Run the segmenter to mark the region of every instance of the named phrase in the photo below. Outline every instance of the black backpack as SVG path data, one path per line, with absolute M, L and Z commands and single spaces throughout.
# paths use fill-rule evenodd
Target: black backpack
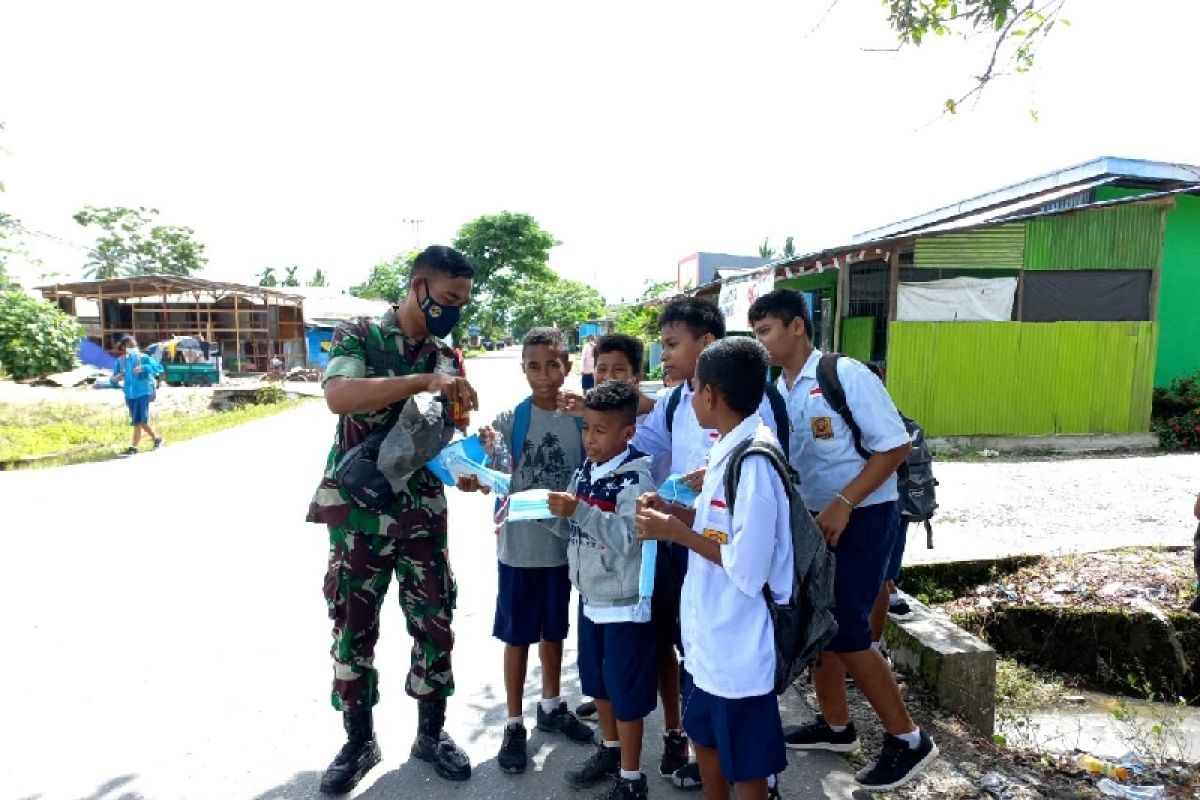
M 901 418 L 910 437 L 912 448 L 905 462 L 897 470 L 901 517 L 905 522 L 924 523 L 928 549 L 933 549 L 932 519 L 938 507 L 935 490 L 938 483 L 932 471 L 933 457 L 923 430 L 917 422 L 901 413 Z M 844 421 L 852 433 L 855 450 L 865 461 L 872 455 L 862 444 L 862 433 L 851 412 L 836 369 L 836 361 L 845 356 L 830 353 L 821 355 L 817 369 L 817 382 L 825 399 Z
M 781 452 L 769 441 L 751 439 L 736 446 L 730 455 L 724 478 L 725 499 L 732 516 L 742 464 L 749 455 L 761 455 L 767 458 L 780 477 L 789 503 L 794 567 L 792 594 L 787 604 L 776 604 L 768 586 L 764 586 L 764 595 L 773 625 L 776 657 L 774 684 L 775 693 L 780 696 L 816 661 L 836 634 L 838 627 L 832 611 L 834 604 L 835 555 L 830 551 L 812 516 L 796 491 L 796 475 Z
M 777 436 L 783 451 L 785 462 L 789 457 L 791 424 L 786 402 L 776 387 L 772 384 L 768 383 L 765 388 L 765 392 L 770 404 L 776 427 Z M 666 426 L 668 434 L 673 431 L 674 416 L 681 401 L 683 384 L 673 389 L 667 399 L 666 414 Z

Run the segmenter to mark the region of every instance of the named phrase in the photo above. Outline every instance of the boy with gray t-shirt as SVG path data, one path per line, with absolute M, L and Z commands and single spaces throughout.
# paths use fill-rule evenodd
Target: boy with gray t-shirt
M 508 717 L 498 762 L 504 773 L 522 773 L 527 766 L 527 737 L 522 710 L 529 646 L 537 643 L 542 670 L 542 699 L 536 711 L 537 730 L 561 733 L 575 742 L 591 742 L 594 732 L 574 716 L 560 696 L 563 643 L 568 634 L 571 585 L 568 574 L 567 539 L 554 533 L 561 520 L 506 521 L 504 507 L 500 508 L 497 550 L 499 581 L 493 635 L 505 643 L 504 670 Z M 567 342 L 560 329 L 540 328 L 528 332 L 522 344 L 522 369 L 532 394 L 514 409 L 502 413 L 479 434 L 491 453 L 498 434 L 510 446 L 513 460 L 512 493 L 531 489 L 566 490 L 583 459 L 582 437 L 578 418 L 557 411 L 558 393 L 570 368 Z M 474 482 L 460 482 L 460 488 L 471 490 L 478 488 Z

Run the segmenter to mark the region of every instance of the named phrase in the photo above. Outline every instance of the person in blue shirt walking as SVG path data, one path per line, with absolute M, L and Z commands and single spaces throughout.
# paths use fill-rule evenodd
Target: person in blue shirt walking
M 120 355 L 114 367 L 113 382 L 122 384 L 133 430 L 131 445 L 122 454 L 128 456 L 138 453 L 143 430 L 152 440 L 154 449 L 159 449 L 163 444 L 163 438 L 155 433 L 149 424 L 149 405 L 155 394 L 155 379 L 163 370 L 159 362 L 152 357 L 141 352 L 133 336 L 124 336 L 119 344 Z

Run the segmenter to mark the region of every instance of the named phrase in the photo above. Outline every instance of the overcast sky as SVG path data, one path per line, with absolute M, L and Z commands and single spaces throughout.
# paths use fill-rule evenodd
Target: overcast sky
M 1107 154 L 1200 164 L 1194 61 L 1200 9 L 1196 0 L 1068 0 L 1069 27 L 1056 30 L 1033 75 L 995 84 L 977 106 L 939 120 L 940 105 L 981 69 L 984 42 L 962 44 L 940 39 L 901 53 L 865 52 L 894 45 L 879 0 L 841 0 L 819 27 L 827 0 L 785 2 L 492 3 L 124 2 L 9 2 L 0 3 L 0 120 L 4 121 L 0 206 L 32 228 L 83 245 L 91 238 L 69 218 L 86 204 L 158 207 L 168 222 L 190 225 L 209 249 L 208 277 L 248 281 L 266 265 L 299 264 L 304 277 L 321 266 L 339 286 L 354 283 L 378 260 L 417 244 L 407 219 L 421 219 L 420 244 L 448 242 L 462 222 L 504 209 L 531 213 L 563 243 L 551 256 L 559 273 L 594 283 L 612 298 L 636 295 L 646 277 L 673 278 L 677 260 L 697 250 L 752 254 L 766 235 L 778 246 L 790 234 L 803 251 L 845 242 L 853 233 L 1014 181 Z M 79 276 L 84 250 L 33 239 L 47 271 Z

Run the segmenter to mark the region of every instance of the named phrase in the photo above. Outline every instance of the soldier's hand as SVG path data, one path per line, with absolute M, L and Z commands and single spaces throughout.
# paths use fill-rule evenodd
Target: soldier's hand
M 549 509 L 553 515 L 563 518 L 571 518 L 575 512 L 579 502 L 575 496 L 569 493 L 561 492 L 550 492 L 548 500 Z
M 429 392 L 436 394 L 442 394 L 448 402 L 460 404 L 468 410 L 479 410 L 477 394 L 467 379 L 461 377 L 438 374 L 432 374 L 429 380 Z

